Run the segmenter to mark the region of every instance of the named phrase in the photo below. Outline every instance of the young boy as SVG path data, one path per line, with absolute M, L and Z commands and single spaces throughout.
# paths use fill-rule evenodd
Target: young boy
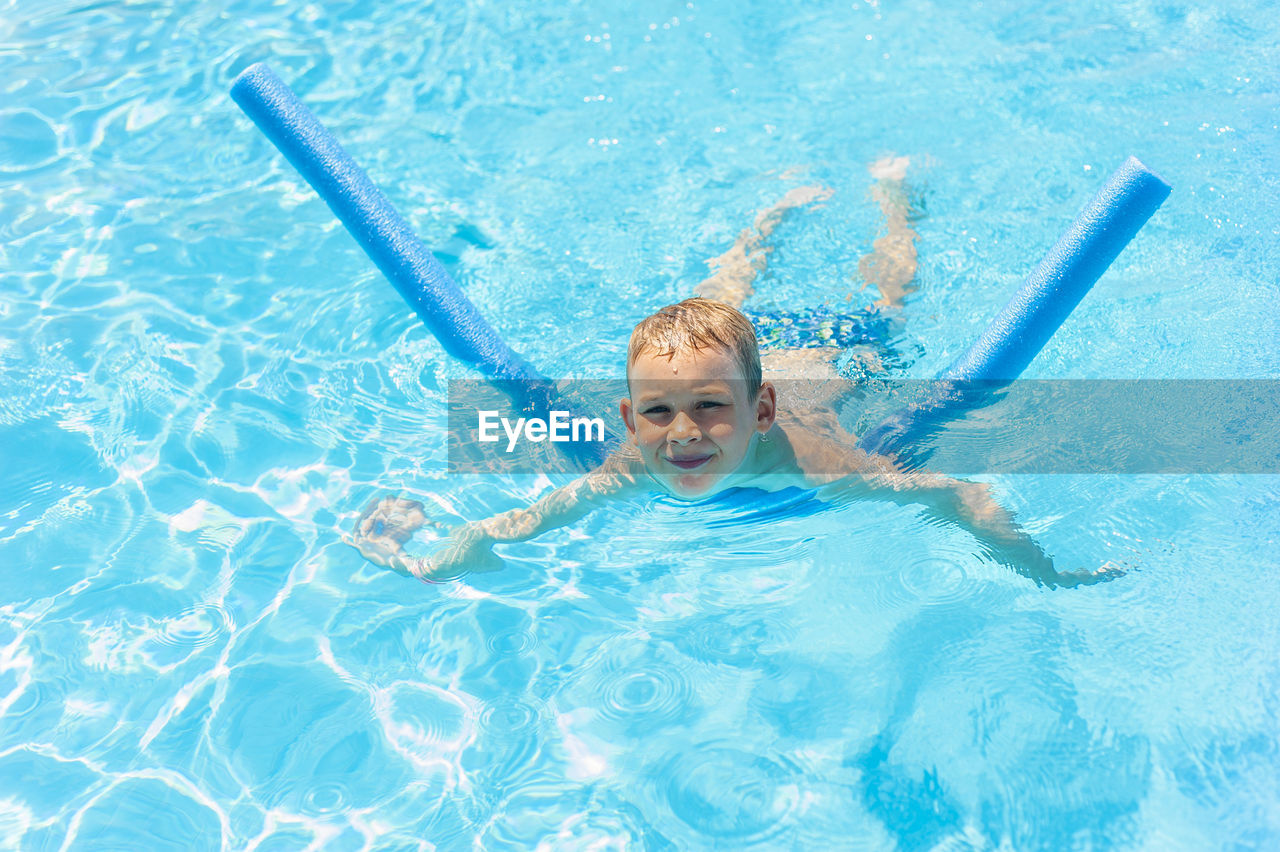
M 606 501 L 620 499 L 656 488 L 680 499 L 701 500 L 734 486 L 772 491 L 799 486 L 829 501 L 870 499 L 920 505 L 930 514 L 968 530 L 990 556 L 1040 583 L 1055 586 L 1094 582 L 1111 576 L 1105 569 L 1095 574 L 1060 574 L 1036 543 L 1018 528 L 1009 514 L 991 498 L 988 486 L 927 473 L 898 471 L 890 459 L 856 450 L 854 437 L 841 430 L 832 411 L 805 418 L 779 410 L 776 388 L 764 378 L 756 329 L 732 304 L 749 295 L 751 279 L 764 266 L 751 258 L 777 222 L 777 206 L 757 219 L 755 232 L 747 232 L 726 256 L 737 263 L 737 274 L 713 276 L 698 289 L 724 301 L 697 297 L 666 307 L 639 323 L 632 333 L 627 356 L 628 397 L 619 404 L 628 440 L 597 469 L 528 506 L 454 528 L 436 554 L 422 559 L 408 555 L 402 546 L 421 526 L 444 526 L 428 518 L 421 503 L 393 497 L 373 502 L 358 521 L 351 542 L 369 561 L 424 580 L 439 580 L 500 567 L 493 544 L 528 540 L 549 530 L 575 522 Z M 882 276 L 900 286 L 880 288 L 890 304 L 901 297 L 911 277 L 882 257 L 873 261 Z M 791 206 L 825 195 L 792 193 L 778 207 Z M 797 361 L 784 352 L 782 370 L 794 374 Z M 897 257 L 907 257 L 914 268 L 914 247 L 903 253 L 899 243 Z M 899 172 L 890 172 L 879 185 L 902 179 Z M 892 235 L 894 210 L 887 210 Z M 904 212 L 899 223 L 909 230 Z M 722 270 L 730 264 L 713 262 Z

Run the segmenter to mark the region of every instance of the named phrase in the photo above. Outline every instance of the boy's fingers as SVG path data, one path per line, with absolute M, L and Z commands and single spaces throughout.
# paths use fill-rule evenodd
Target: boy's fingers
M 427 526 L 447 534 L 460 523 L 459 519 L 445 514 L 444 510 L 434 505 L 429 507 L 421 502 L 398 496 L 387 496 L 370 500 L 354 524 L 353 535 L 344 537 L 344 541 L 353 546 L 361 547 L 357 539 L 367 541 L 382 540 L 384 546 L 402 544 L 410 539 L 417 530 Z
M 384 530 L 383 535 L 390 540 L 403 544 L 413 537 L 413 535 L 417 528 L 416 526 L 398 525 L 391 525 Z
M 1125 575 L 1126 571 L 1118 566 L 1108 563 L 1097 569 L 1091 570 L 1081 570 L 1064 573 L 1062 576 L 1075 580 L 1072 585 L 1091 585 L 1111 581 Z
M 397 497 L 390 501 L 387 507 L 388 513 L 405 514 L 411 514 L 415 510 L 421 510 L 421 504 L 416 501 L 401 497 Z
M 420 506 L 406 507 L 402 505 L 394 512 L 389 515 L 389 519 L 397 526 L 406 526 L 415 529 L 423 524 L 426 520 L 426 516 L 422 511 Z
M 398 543 L 384 537 L 375 537 L 362 540 L 357 546 L 367 557 L 376 556 L 382 559 L 387 559 L 395 556 L 400 550 Z
M 445 508 L 433 503 L 428 504 L 418 504 L 425 519 L 424 523 L 428 523 L 443 529 L 448 530 L 466 522 Z

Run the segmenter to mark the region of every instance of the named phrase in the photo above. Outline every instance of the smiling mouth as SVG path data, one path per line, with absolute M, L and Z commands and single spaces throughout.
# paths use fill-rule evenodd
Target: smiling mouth
M 703 455 L 699 456 L 684 458 L 672 458 L 668 457 L 668 461 L 675 466 L 685 470 L 690 470 L 695 469 L 703 465 L 711 459 L 712 455 Z

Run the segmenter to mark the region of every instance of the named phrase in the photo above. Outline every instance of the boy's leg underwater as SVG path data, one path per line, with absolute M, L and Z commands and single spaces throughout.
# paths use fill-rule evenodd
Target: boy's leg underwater
M 872 304 L 876 308 L 901 308 L 905 296 L 916 289 L 914 282 L 917 266 L 916 241 L 919 235 L 911 226 L 911 220 L 916 212 L 912 210 L 905 180 L 910 158 L 889 156 L 878 160 L 868 168 L 875 181 L 871 193 L 885 217 L 887 233 L 874 241 L 871 253 L 859 260 L 859 274 L 865 283 L 875 285 L 882 297 Z
M 789 210 L 824 201 L 834 193 L 832 189 L 818 185 L 794 187 L 775 204 L 757 213 L 752 226 L 742 231 L 732 247 L 720 256 L 705 261 L 713 273 L 693 288 L 695 295 L 723 302 L 738 309 L 753 292 L 753 283 L 758 274 L 766 268 L 768 255 L 773 247 L 765 243 Z

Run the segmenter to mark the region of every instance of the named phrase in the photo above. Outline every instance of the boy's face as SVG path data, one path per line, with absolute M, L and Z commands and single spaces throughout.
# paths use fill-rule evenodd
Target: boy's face
M 708 348 L 669 357 L 644 351 L 627 372 L 632 397 L 621 402 L 621 414 L 642 455 L 646 468 L 674 495 L 691 499 L 708 496 L 726 485 L 725 475 L 740 471 L 748 455 L 754 434 L 767 432 L 774 420 L 776 406 L 774 389 L 767 383 L 759 389 L 749 389 L 739 364 L 731 354 L 719 349 Z

